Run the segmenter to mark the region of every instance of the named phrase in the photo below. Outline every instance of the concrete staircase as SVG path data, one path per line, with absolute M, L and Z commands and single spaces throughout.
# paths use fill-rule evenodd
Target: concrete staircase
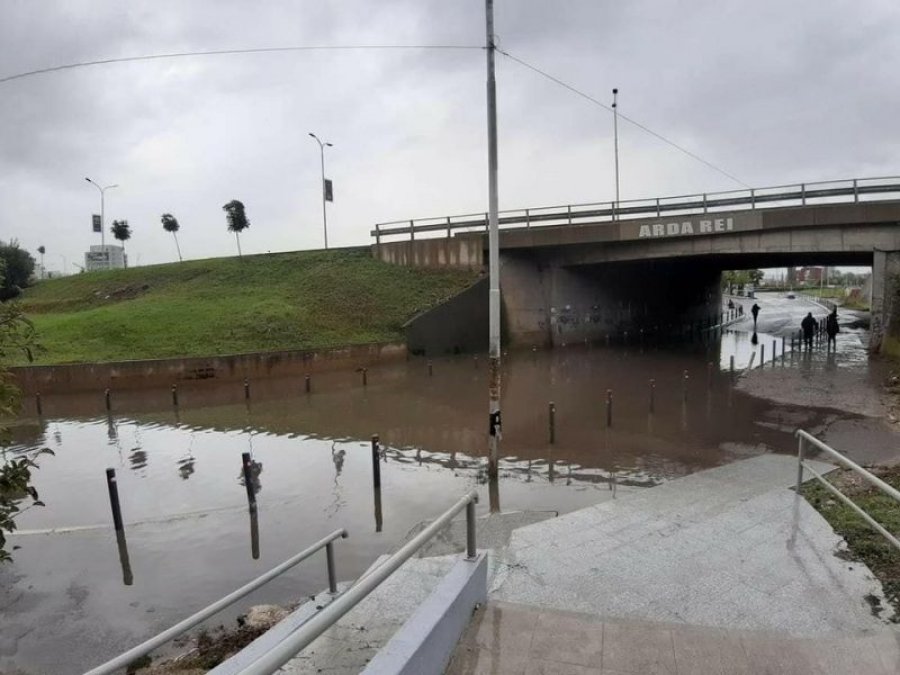
M 868 634 L 885 630 L 890 613 L 880 585 L 866 566 L 836 557 L 845 544 L 807 502 L 788 488 L 796 481 L 796 458 L 767 454 L 699 473 L 514 531 L 508 547 L 497 554 L 490 592 L 491 599 L 561 610 L 572 610 L 607 619 L 657 621 L 732 629 L 766 630 L 797 637 Z M 820 464 L 818 472 L 829 471 L 829 465 Z

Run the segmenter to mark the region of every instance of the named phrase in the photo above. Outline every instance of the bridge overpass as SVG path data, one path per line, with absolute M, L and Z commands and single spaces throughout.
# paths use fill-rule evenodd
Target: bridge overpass
M 720 282 L 722 270 L 819 264 L 872 266 L 872 351 L 900 351 L 900 303 L 895 303 L 900 285 L 900 176 L 851 180 L 608 203 L 535 208 L 500 212 L 501 282 L 506 333 L 511 343 L 543 345 L 602 338 L 608 334 L 717 315 L 720 305 Z M 484 267 L 487 242 L 485 213 L 377 224 L 373 230 L 373 255 L 386 262 L 422 267 Z

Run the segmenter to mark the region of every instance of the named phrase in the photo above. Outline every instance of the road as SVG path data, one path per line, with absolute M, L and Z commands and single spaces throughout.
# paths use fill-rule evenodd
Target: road
M 753 322 L 750 310 L 754 302 L 760 306 L 757 328 L 757 332 L 773 336 L 789 338 L 800 330 L 800 323 L 807 313 L 811 312 L 818 318 L 826 314 L 827 310 L 823 306 L 800 297 L 793 299 L 788 299 L 786 293 L 758 293 L 756 299 L 738 298 L 734 301 L 744 306 L 745 319 L 731 326 L 735 330 L 753 332 Z

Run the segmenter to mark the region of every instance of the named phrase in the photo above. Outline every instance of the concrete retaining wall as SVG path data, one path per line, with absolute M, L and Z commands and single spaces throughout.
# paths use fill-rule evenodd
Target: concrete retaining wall
M 449 238 L 427 239 L 376 244 L 372 246 L 372 254 L 375 259 L 392 264 L 423 268 L 459 268 L 479 270 L 485 266 L 483 237 L 479 235 L 468 235 Z
M 488 348 L 489 314 L 488 300 L 489 292 L 489 280 L 485 277 L 447 301 L 419 315 L 405 325 L 408 352 L 415 355 L 434 356 L 467 352 L 484 352 Z
M 378 343 L 320 350 L 268 352 L 192 358 L 141 360 L 101 363 L 17 367 L 10 369 L 19 385 L 26 394 L 39 391 L 43 393 L 61 393 L 109 388 L 119 390 L 136 388 L 165 387 L 180 381 L 215 379 L 226 381 L 274 376 L 286 376 L 367 367 L 372 364 L 407 357 L 406 345 L 397 343 Z

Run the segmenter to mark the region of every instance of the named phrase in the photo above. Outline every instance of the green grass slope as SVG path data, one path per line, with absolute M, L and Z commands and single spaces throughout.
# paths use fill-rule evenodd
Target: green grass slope
M 457 270 L 418 270 L 376 262 L 365 249 L 342 249 L 214 259 L 82 274 L 38 283 L 23 294 L 22 307 L 35 324 L 44 351 L 36 356 L 36 363 L 69 363 L 226 354 L 242 352 L 322 348 L 402 339 L 401 325 L 413 315 L 451 296 L 476 281 L 477 273 Z

